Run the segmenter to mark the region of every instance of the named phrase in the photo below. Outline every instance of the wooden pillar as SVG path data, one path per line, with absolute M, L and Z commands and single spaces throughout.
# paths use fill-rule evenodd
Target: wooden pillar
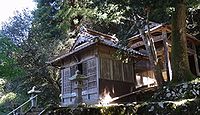
M 61 100 L 61 105 L 63 106 L 64 105 L 64 101 L 63 97 L 64 93 L 64 86 L 63 88 L 64 84 L 63 86 L 64 82 L 64 77 L 63 79 L 64 75 L 64 69 L 62 69 L 60 70 L 61 82 L 61 92 L 60 96 Z
M 114 60 L 110 59 L 110 65 L 107 66 L 110 66 L 110 70 L 111 80 L 115 79 L 114 78 L 113 73 L 113 61 Z
M 199 68 L 197 55 L 195 52 L 194 56 L 195 66 L 197 76 L 200 76 Z
M 164 60 L 166 70 L 167 72 L 167 81 L 171 81 L 172 79 L 172 74 L 171 65 L 169 57 L 168 44 L 167 40 L 168 42 L 167 34 L 165 30 L 162 30 L 162 34 L 164 49 L 164 56 L 165 62 Z
M 124 74 L 125 74 L 124 71 L 123 64 L 124 66 L 123 62 L 120 62 L 121 64 L 122 76 L 122 81 L 125 81 Z
M 134 83 L 136 83 L 135 86 L 137 85 L 136 74 L 135 64 L 137 64 L 133 61 L 130 62 L 133 64 L 131 64 L 133 68 L 132 67 L 133 74 L 131 75 L 135 77 L 133 77 Z
M 192 47 L 194 50 L 195 51 L 193 55 L 195 64 L 196 75 L 199 76 L 200 76 L 199 67 L 197 54 L 196 50 L 197 52 L 196 47 L 193 41 L 192 43 Z
M 100 79 L 99 81 L 100 77 L 101 74 L 103 74 L 99 72 L 101 72 L 101 66 L 102 66 L 100 62 L 100 58 L 101 59 L 99 55 L 99 52 L 98 55 L 96 58 L 96 71 L 97 75 L 96 75 L 97 89 L 98 89 L 97 92 L 98 100 L 100 97 L 100 89 L 99 91 L 100 87 Z

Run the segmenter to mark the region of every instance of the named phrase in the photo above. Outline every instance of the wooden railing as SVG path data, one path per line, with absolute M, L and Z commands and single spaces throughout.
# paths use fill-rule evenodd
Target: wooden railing
M 23 115 L 24 114 L 23 110 L 22 110 L 25 105 L 26 105 L 38 96 L 39 95 L 36 95 L 32 97 L 28 100 L 22 104 L 18 107 L 14 109 L 14 110 L 7 114 L 8 115 Z

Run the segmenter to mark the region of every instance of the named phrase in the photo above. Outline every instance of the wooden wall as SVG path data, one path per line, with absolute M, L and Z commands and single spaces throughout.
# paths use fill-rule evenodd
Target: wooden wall
M 116 56 L 116 51 L 118 50 L 111 47 L 106 46 L 102 46 L 104 45 L 98 47 L 98 55 L 100 71 L 100 78 L 102 79 L 106 79 L 118 81 L 135 82 L 135 77 L 134 64 L 133 60 L 135 59 L 132 57 L 122 57 L 120 58 Z
M 121 96 L 129 93 L 134 91 L 135 89 L 135 83 L 133 82 L 127 82 L 117 81 L 105 79 L 101 79 L 100 77 L 99 82 L 99 98 L 103 97 L 107 94 L 109 93 L 109 95 L 113 98 Z M 114 101 L 117 102 L 132 102 L 134 101 L 133 98 L 125 98 L 127 99 L 122 100 L 124 99 L 120 99 L 120 101 Z
M 96 59 L 97 61 L 96 53 L 95 49 L 91 48 L 92 49 L 84 50 L 81 52 L 74 54 L 63 60 L 63 63 L 61 71 L 61 82 L 62 90 L 61 94 L 62 104 L 64 106 L 73 104 L 76 96 L 76 94 L 74 90 L 74 83 L 71 81 L 68 79 L 74 75 L 76 70 L 80 70 L 82 74 L 89 78 L 88 79 L 84 81 L 84 86 L 82 94 L 83 98 L 83 102 L 88 103 L 96 103 L 98 98 L 97 76 L 97 66 Z
M 135 90 L 135 85 L 136 80 L 135 79 L 134 64 L 133 62 L 134 58 L 123 57 L 123 60 L 122 58 L 120 59 L 116 57 L 118 56 L 114 56 L 117 50 L 113 48 L 104 46 L 100 46 L 98 47 L 99 65 L 100 74 L 99 83 L 99 98 L 103 97 L 105 93 L 110 93 L 110 95 L 112 98 L 118 96 L 120 96 L 131 92 Z
M 131 63 L 125 63 L 119 60 L 112 59 L 101 57 L 99 58 L 100 62 L 100 77 L 101 79 L 105 79 L 117 81 L 118 81 L 135 82 L 134 65 L 134 64 L 130 62 Z

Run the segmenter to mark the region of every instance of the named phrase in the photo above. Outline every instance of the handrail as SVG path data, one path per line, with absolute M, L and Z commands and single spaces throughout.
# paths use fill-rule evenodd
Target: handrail
M 36 96 L 32 97 L 28 100 L 15 109 L 6 115 L 10 115 L 16 111 L 21 108 L 33 99 L 37 97 L 39 95 L 34 95 Z
M 49 107 L 50 106 L 47 107 L 41 111 L 38 115 L 41 115 L 45 113 L 47 109 L 48 111 Z

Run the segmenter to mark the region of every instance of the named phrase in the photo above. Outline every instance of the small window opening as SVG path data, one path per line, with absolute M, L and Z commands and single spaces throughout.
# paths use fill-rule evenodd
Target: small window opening
M 81 62 L 79 65 L 78 63 L 78 69 L 82 75 L 83 73 L 83 66 Z

